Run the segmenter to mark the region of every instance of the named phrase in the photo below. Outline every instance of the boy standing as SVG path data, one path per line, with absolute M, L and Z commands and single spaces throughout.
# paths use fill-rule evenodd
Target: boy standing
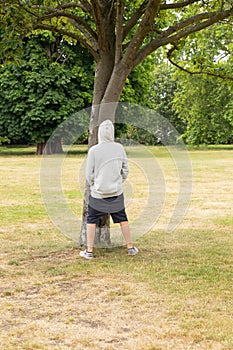
M 98 144 L 92 147 L 88 153 L 86 171 L 86 178 L 90 186 L 91 192 L 89 199 L 87 219 L 87 249 L 80 252 L 80 256 L 87 259 L 93 259 L 93 249 L 96 226 L 101 216 L 107 213 L 111 215 L 114 223 L 119 223 L 125 240 L 127 245 L 129 255 L 134 255 L 138 253 L 138 249 L 134 247 L 131 241 L 131 235 L 127 216 L 125 211 L 123 191 L 122 185 L 128 175 L 129 170 L 128 163 L 125 151 L 121 144 L 114 142 L 114 128 L 113 124 L 109 119 L 100 124 L 98 132 Z

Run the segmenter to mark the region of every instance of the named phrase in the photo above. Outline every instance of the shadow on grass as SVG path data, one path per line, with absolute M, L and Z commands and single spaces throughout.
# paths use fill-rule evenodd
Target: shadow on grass
M 34 146 L 16 145 L 12 146 L 1 146 L 0 149 L 0 156 L 20 156 L 31 155 L 35 155 L 36 153 L 36 147 Z
M 0 146 L 0 157 L 9 156 L 29 156 L 36 155 L 36 146 L 18 145 L 13 145 L 9 146 Z M 67 152 L 67 155 L 83 155 L 87 154 L 87 150 L 88 150 L 86 145 L 77 145 Z
M 187 149 L 191 151 L 192 150 L 206 151 L 211 150 L 220 150 L 218 151 L 225 150 L 233 150 L 233 144 L 217 144 L 215 145 L 195 145 L 197 146 L 191 145 L 186 145 Z

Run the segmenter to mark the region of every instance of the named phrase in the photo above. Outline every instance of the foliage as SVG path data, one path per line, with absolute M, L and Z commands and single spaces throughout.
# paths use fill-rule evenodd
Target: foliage
M 155 65 L 154 58 L 152 55 L 148 57 L 139 65 L 132 71 L 127 79 L 123 90 L 121 96 L 121 102 L 127 102 L 137 104 L 146 107 L 154 109 L 155 107 L 154 98 L 155 100 L 155 94 L 153 90 L 154 80 L 154 69 Z M 124 138 L 136 141 L 140 143 L 149 144 L 153 144 L 155 141 L 151 134 L 148 133 L 144 130 L 135 127 L 130 124 L 116 124 L 116 137 Z
M 0 146 L 3 145 L 11 143 L 10 142 L 10 140 L 5 136 L 6 137 L 0 136 Z
M 233 122 L 232 89 L 233 83 L 232 70 L 233 64 L 231 52 L 232 48 L 231 38 L 232 36 L 232 27 L 225 25 L 217 25 L 198 34 L 195 38 L 191 37 L 188 40 L 189 45 L 182 47 L 182 56 L 180 51 L 174 52 L 173 58 L 185 73 L 176 72 L 175 76 L 178 82 L 178 86 L 175 95 L 173 106 L 182 121 L 188 126 L 184 136 L 187 142 L 191 144 L 205 144 L 232 143 L 233 139 Z
M 129 75 L 129 83 L 127 80 L 122 96 L 122 100 L 138 104 L 153 110 L 155 115 L 161 116 L 161 120 L 164 118 L 175 128 L 179 134 L 183 134 L 186 128 L 185 123 L 179 118 L 177 113 L 173 107 L 173 102 L 174 96 L 177 86 L 177 78 L 174 73 L 175 69 L 169 64 L 168 64 L 163 60 L 158 60 L 158 56 L 153 55 L 151 55 Z M 123 131 L 124 135 L 120 135 L 143 144 L 152 145 L 159 144 L 164 136 L 159 134 L 162 132 L 158 130 L 156 131 L 151 129 L 151 133 L 144 129 L 135 127 L 136 126 L 128 125 Z M 150 115 L 143 115 L 146 124 L 150 123 L 149 121 Z M 124 90 L 128 92 L 130 98 L 128 99 L 128 95 L 124 94 Z M 133 85 L 135 90 L 128 88 Z M 132 80 L 132 73 L 136 73 L 135 74 Z M 162 58 L 162 54 L 159 57 Z
M 154 75 L 154 71 L 156 64 L 155 57 L 152 55 L 150 55 L 139 65 L 130 73 L 126 81 L 125 86 L 122 92 L 120 101 L 129 102 L 142 105 L 150 108 L 154 108 L 155 106 L 154 100 L 155 94 L 152 88 L 155 79 Z
M 69 117 L 75 112 L 90 105 L 92 97 L 93 79 L 92 59 L 89 54 L 78 45 L 72 45 L 61 39 L 45 32 L 31 37 L 25 40 L 23 58 L 19 64 L 9 64 L 1 66 L 0 93 L 0 103 L 1 115 L 0 128 L 1 134 L 6 135 L 15 143 L 36 143 L 44 142 L 50 137 L 52 132 L 61 122 Z
M 22 40 L 26 33 L 32 31 L 32 23 L 28 12 L 22 10 L 23 4 L 24 3 L 26 6 L 26 2 L 20 2 L 14 0 L 12 1 L 1 1 L 0 6 L 0 61 L 4 62 L 9 61 L 13 59 L 15 60 L 22 54 L 23 48 L 23 40 Z
M 175 74 L 175 69 L 171 65 L 166 62 L 162 62 L 156 66 L 154 73 L 154 86 L 153 84 L 155 110 L 163 117 L 169 120 L 169 121 L 177 130 L 181 134 L 185 131 L 186 125 L 179 119 L 176 111 L 173 107 L 173 101 L 176 90 L 177 89 L 178 79 Z
M 220 77 L 224 79 L 232 77 L 231 67 L 233 58 L 232 55 L 232 42 L 233 28 L 231 22 L 220 24 L 216 24 L 202 31 L 188 37 L 185 41 L 181 40 L 179 44 L 171 49 L 168 55 L 171 62 L 176 65 L 182 70 L 195 75 L 206 73 L 205 74 L 212 76 Z M 223 62 L 227 62 L 231 64 L 223 64 Z
M 188 144 L 224 144 L 233 142 L 233 106 L 232 101 L 233 97 L 232 88 L 232 82 L 219 80 L 213 77 L 199 76 L 189 76 L 186 74 L 182 74 L 179 79 L 177 93 L 176 91 L 174 102 L 174 107 L 182 120 L 187 124 L 187 129 L 184 135 Z

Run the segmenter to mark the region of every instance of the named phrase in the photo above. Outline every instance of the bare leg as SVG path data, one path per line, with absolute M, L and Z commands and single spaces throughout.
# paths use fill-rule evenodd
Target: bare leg
M 96 228 L 96 224 L 87 224 L 87 251 L 89 252 L 93 252 L 93 248 L 95 235 Z
M 128 221 L 122 221 L 124 222 L 120 222 L 120 225 L 122 233 L 126 242 L 127 246 L 128 249 L 133 247 L 133 245 L 131 241 L 131 234 L 129 225 Z

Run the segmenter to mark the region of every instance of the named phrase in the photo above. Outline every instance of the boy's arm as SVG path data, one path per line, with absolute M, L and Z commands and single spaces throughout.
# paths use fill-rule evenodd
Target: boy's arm
M 94 153 L 92 149 L 90 149 L 88 153 L 87 159 L 86 170 L 86 179 L 90 186 L 94 184 Z

